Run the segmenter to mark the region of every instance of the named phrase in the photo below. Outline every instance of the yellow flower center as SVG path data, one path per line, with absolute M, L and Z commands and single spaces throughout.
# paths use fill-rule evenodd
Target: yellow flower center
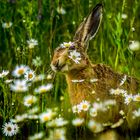
M 31 73 L 28 74 L 28 79 L 32 79 L 33 78 L 33 74 Z
M 27 103 L 31 105 L 33 102 L 33 98 L 30 99 L 29 100 L 28 98 Z
M 6 22 L 6 27 L 9 28 L 11 24 L 10 23 L 9 21 L 7 24 Z
M 44 118 L 44 121 L 48 121 L 49 119 L 49 117 L 48 116 L 44 116 L 43 120 Z
M 24 87 L 23 85 L 19 85 L 17 89 L 18 91 L 22 91 Z
M 7 127 L 7 131 L 12 131 L 12 128 L 11 127 Z
M 132 101 L 132 98 L 128 98 L 128 101 Z
M 40 93 L 43 93 L 47 91 L 45 90 L 47 89 L 43 88 L 41 90 L 40 88 Z
M 61 134 L 58 132 L 56 132 L 54 136 L 56 140 L 57 139 L 60 139 L 61 138 Z
M 19 69 L 18 72 L 18 74 L 22 75 L 23 73 L 24 75 L 24 69 Z
M 136 96 L 135 99 L 136 101 L 140 101 L 140 96 Z
M 74 55 L 71 57 L 75 60 L 77 57 Z
M 32 43 L 30 43 L 29 46 L 29 48 L 32 48 L 30 49 L 34 48 L 35 45 Z
M 70 47 L 70 45 L 71 44 L 67 43 L 66 42 L 65 47 Z
M 118 89 L 115 90 L 115 95 L 119 95 L 120 94 L 120 90 Z
M 94 126 L 93 124 L 92 129 L 94 132 L 97 128 L 97 126 L 95 125 Z
M 87 105 L 85 104 L 84 103 L 82 107 L 84 108 L 82 109 L 87 109 Z

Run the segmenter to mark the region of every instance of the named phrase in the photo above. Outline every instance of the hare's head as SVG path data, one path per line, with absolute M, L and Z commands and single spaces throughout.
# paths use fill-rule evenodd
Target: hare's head
M 54 54 L 51 64 L 52 70 L 57 71 L 67 72 L 72 70 L 81 69 L 82 69 L 88 65 L 89 61 L 87 56 L 86 54 L 86 50 L 88 45 L 88 41 L 92 39 L 96 34 L 98 30 L 102 17 L 102 5 L 100 4 L 98 4 L 91 12 L 88 16 L 80 25 L 76 32 L 74 37 L 73 42 L 69 42 L 67 43 L 65 42 L 61 44 L 60 45 L 55 51 Z

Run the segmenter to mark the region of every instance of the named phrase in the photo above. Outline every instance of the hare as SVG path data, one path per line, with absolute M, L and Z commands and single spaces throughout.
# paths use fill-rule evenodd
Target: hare
M 83 101 L 87 101 L 92 104 L 92 103 L 97 107 L 97 105 L 102 104 L 102 107 L 105 107 L 108 101 L 112 101 L 115 103 L 110 108 L 110 104 L 104 112 L 101 108 L 97 109 L 97 116 L 92 119 L 101 124 L 104 130 L 109 128 L 113 129 L 121 127 L 125 131 L 126 130 L 131 132 L 132 131 L 138 129 L 138 125 L 139 121 L 137 117 L 135 118 L 134 114 L 138 109 L 140 97 L 138 93 L 139 86 L 139 82 L 137 79 L 130 77 L 126 75 L 115 72 L 108 66 L 101 64 L 92 64 L 87 54 L 88 44 L 89 40 L 95 37 L 100 25 L 102 18 L 102 10 L 103 12 L 102 4 L 98 4 L 92 10 L 86 18 L 80 25 L 76 32 L 72 42 L 67 43 L 65 42 L 58 47 L 55 51 L 52 59 L 51 66 L 52 70 L 56 72 L 61 72 L 65 74 L 67 83 L 70 100 L 73 107 L 79 104 Z M 110 136 L 112 132 L 113 137 L 108 139 L 118 139 L 114 131 L 108 131 L 106 136 Z M 85 113 L 79 113 L 81 117 L 86 117 Z M 103 137 L 106 135 L 102 135 L 101 137 L 107 138 Z

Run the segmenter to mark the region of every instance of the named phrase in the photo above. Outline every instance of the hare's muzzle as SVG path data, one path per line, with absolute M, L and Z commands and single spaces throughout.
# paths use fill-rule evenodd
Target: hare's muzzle
M 59 60 L 56 61 L 51 63 L 51 67 L 54 72 L 61 71 L 65 65 L 66 64 L 60 64 Z
M 56 61 L 51 63 L 51 67 L 54 72 L 56 72 L 59 67 L 59 60 Z

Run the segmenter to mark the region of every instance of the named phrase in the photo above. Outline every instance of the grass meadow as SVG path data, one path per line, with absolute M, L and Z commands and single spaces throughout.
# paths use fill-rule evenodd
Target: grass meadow
M 88 140 L 88 136 L 92 133 L 85 122 L 82 120 L 75 120 L 76 116 L 72 112 L 72 108 L 69 101 L 69 97 L 67 91 L 67 86 L 65 78 L 63 74 L 55 74 L 51 69 L 50 64 L 54 50 L 57 47 L 63 42 L 68 42 L 72 40 L 76 30 L 79 25 L 84 18 L 96 4 L 102 2 L 104 7 L 103 12 L 103 19 L 97 35 L 89 44 L 88 55 L 93 63 L 102 63 L 108 65 L 118 72 L 127 74 L 140 80 L 140 8 L 140 0 L 118 0 L 114 1 L 110 0 L 41 0 L 0 0 L 0 139 L 5 140 L 56 140 Z M 80 137 L 80 133 L 82 133 L 82 137 Z

